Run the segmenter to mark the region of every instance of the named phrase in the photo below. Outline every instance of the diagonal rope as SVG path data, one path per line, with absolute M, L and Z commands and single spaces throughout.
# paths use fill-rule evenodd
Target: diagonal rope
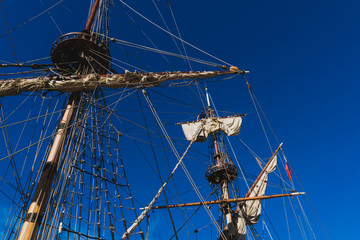
M 167 30 L 170 32 L 170 31 L 169 27 L 164 18 L 158 7 L 158 6 L 154 0 L 152 0 L 153 3 L 156 8 L 156 9 L 160 16 Z M 176 47 L 181 55 L 182 55 L 182 53 L 174 37 L 172 35 L 171 37 Z M 186 64 L 186 60 L 184 58 L 184 60 Z M 190 67 L 190 62 L 189 65 Z
M 186 227 L 186 224 L 196 213 L 200 208 L 201 210 L 202 205 L 199 205 L 186 221 L 184 221 L 184 222 L 177 231 L 178 233 L 185 225 Z M 208 200 L 210 196 L 211 196 L 218 190 L 219 186 L 214 189 L 213 190 L 205 200 L 206 201 Z M 176 235 L 174 234 L 169 240 L 174 239 L 172 238 Z
M 12 49 L 16 63 L 18 64 L 18 62 L 15 51 L 14 45 L 10 34 L 10 30 L 8 24 L 5 14 L 5 12 L 3 6 L 2 1 L 0 0 L 0 3 L 1 7 L 5 22 L 7 30 L 7 33 L 9 37 Z
M 127 16 L 133 23 L 134 24 L 137 26 L 140 31 L 151 44 L 155 49 L 160 49 L 157 46 L 152 40 L 139 25 L 130 15 L 122 5 L 121 6 L 124 12 Z M 171 62 L 165 57 L 167 56 L 162 55 L 162 57 L 167 63 L 171 65 Z
M 62 36 L 63 34 L 63 33 L 53 17 L 50 13 L 49 10 L 47 13 L 49 16 L 51 20 L 54 24 L 57 29 L 60 33 Z M 41 4 L 44 5 L 43 0 L 40 0 Z
M 272 154 L 273 152 L 273 151 L 267 134 L 263 123 L 261 119 L 261 117 L 258 110 L 257 105 L 254 98 L 254 94 L 246 77 L 244 76 L 250 95 L 251 98 L 255 109 L 259 120 L 263 131 L 269 147 Z
M 158 192 L 152 200 L 145 208 L 144 210 L 139 216 L 131 227 L 127 229 L 122 238 L 123 239 L 128 238 L 132 233 L 145 217 L 148 214 L 156 200 L 159 198 L 162 192 L 165 188 L 167 184 L 170 180 L 174 174 L 175 172 L 182 162 L 183 159 L 194 141 L 192 141 L 188 146 L 171 173 L 167 179 L 161 187 Z
M 110 40 L 114 42 L 122 45 L 131 47 L 139 49 L 157 53 L 161 54 L 166 55 L 177 57 L 182 59 L 186 59 L 191 61 L 207 65 L 221 68 L 224 66 L 219 64 L 218 64 L 208 61 L 192 57 L 174 53 L 158 49 L 159 48 L 153 48 L 146 46 L 130 42 L 127 41 L 114 38 L 108 37 Z M 101 35 L 103 34 L 98 34 Z
M 15 162 L 15 160 L 13 156 L 13 152 L 10 143 L 10 139 L 8 133 L 7 128 L 3 128 L 2 131 L 5 144 L 6 148 L 10 161 L 12 169 L 19 193 L 24 204 L 26 201 L 24 195 L 20 193 L 24 193 L 23 188 L 23 187 L 21 184 L 20 176 L 17 169 Z M 1 125 L 2 124 L 5 122 L 1 119 L 4 119 L 4 115 L 3 110 L 4 109 L 0 108 L 1 112 L 0 121 Z
M 155 164 L 159 179 L 161 184 L 163 185 L 164 183 L 162 178 L 157 158 L 155 152 L 152 140 L 148 127 L 147 120 L 146 120 L 142 105 L 140 99 L 139 94 L 137 91 L 137 96 L 139 104 L 144 122 L 146 129 L 147 134 L 151 148 L 154 160 L 155 160 Z M 171 213 L 171 211 L 168 207 L 168 212 L 175 235 L 177 240 L 178 240 L 178 238 L 175 225 L 173 217 Z M 164 190 L 164 196 L 166 203 L 166 205 L 170 205 L 169 204 L 167 196 L 165 189 Z
M 279 141 L 274 131 L 259 102 L 250 86 L 248 81 L 244 75 L 245 79 L 254 105 L 262 126 L 264 131 L 265 132 L 265 130 L 260 118 L 258 110 L 256 106 L 256 104 L 259 108 L 269 128 L 277 142 L 279 143 Z M 300 207 L 301 211 L 302 214 L 307 224 L 310 229 L 310 231 L 314 238 L 316 239 L 315 235 L 308 219 L 303 208 L 299 198 L 297 198 L 299 207 Z M 309 204 L 321 227 L 323 231 L 327 238 L 328 240 L 329 238 L 321 222 L 312 206 L 310 201 L 306 194 L 305 195 Z M 289 202 L 291 206 L 296 220 L 299 228 L 304 239 L 305 238 L 306 238 L 301 227 L 301 225 L 297 216 L 296 215 L 292 201 L 291 201 L 289 197 Z M 286 190 L 284 183 L 288 185 L 293 188 L 294 190 L 294 182 L 291 182 L 291 186 L 281 177 L 281 174 L 279 170 L 279 177 L 283 186 L 284 189 Z M 287 214 L 286 211 L 285 202 L 284 200 L 285 217 L 289 236 L 289 240 L 290 238 L 290 231 Z M 286 163 L 287 161 L 286 156 L 284 150 L 281 148 L 282 155 L 281 159 L 284 158 Z M 302 189 L 303 189 L 299 180 L 296 175 L 294 171 L 292 171 L 292 172 L 295 176 L 301 188 Z M 268 142 L 270 148 L 271 148 L 267 135 L 265 134 L 266 138 Z M 282 164 L 284 165 L 283 161 Z
M 16 30 L 21 27 L 37 18 L 47 12 L 54 8 L 54 7 L 58 5 L 65 0 L 60 0 L 60 1 L 56 3 L 50 7 L 45 10 L 41 12 L 37 15 L 26 21 L 22 24 L 21 24 L 16 27 L 12 29 L 7 33 L 0 35 L 0 38 Z
M 181 158 L 180 157 L 180 156 L 176 149 L 159 117 L 154 107 L 145 90 L 143 90 L 143 93 L 146 100 L 151 110 L 166 138 L 173 151 L 173 152 L 178 160 L 178 164 L 181 164 L 181 166 L 190 183 L 198 196 L 200 200 L 200 201 L 204 203 L 205 201 L 203 197 L 186 167 L 182 160 L 186 153 L 185 152 Z M 217 222 L 215 218 L 205 203 L 203 205 L 210 218 L 213 222 L 219 232 L 221 232 L 222 236 L 225 237 L 221 230 L 221 229 Z M 197 136 L 203 128 L 199 127 L 195 133 L 190 145 L 189 146 L 194 142 Z
M 182 39 L 182 34 L 181 36 L 180 30 L 179 28 L 174 14 L 169 0 L 167 0 L 167 3 L 170 10 L 171 15 L 175 25 L 177 32 L 178 36 Z M 191 70 L 193 69 L 192 65 L 189 60 L 188 54 L 183 41 L 181 41 L 182 46 L 186 57 L 186 59 Z
M 210 54 L 191 44 L 180 38 L 168 31 L 158 25 L 135 10 L 135 9 L 130 6 L 123 1 L 122 0 L 118 0 L 131 10 L 147 21 L 149 22 L 161 30 L 165 32 L 182 42 L 203 53 L 221 62 L 230 66 L 232 66 L 232 65 Z

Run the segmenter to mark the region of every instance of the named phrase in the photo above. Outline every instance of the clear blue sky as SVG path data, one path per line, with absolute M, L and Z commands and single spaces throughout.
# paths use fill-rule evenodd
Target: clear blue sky
M 309 1 L 282 0 L 278 1 L 197 1 L 186 0 L 182 1 L 170 1 L 183 38 L 188 42 L 242 69 L 249 70 L 248 78 L 259 101 L 279 139 L 283 142 L 289 160 L 330 238 L 331 239 L 356 239 L 358 235 L 358 224 L 360 188 L 357 183 L 360 165 L 359 161 L 360 137 L 360 104 L 358 75 L 360 50 L 360 3 L 356 1 Z M 21 62 L 49 56 L 50 48 L 55 39 L 61 35 L 48 14 L 44 14 L 11 33 L 17 59 Z M 243 132 L 249 135 L 253 132 L 244 129 L 259 125 L 247 94 L 247 90 L 242 77 L 220 83 L 208 84 L 212 97 L 217 103 L 217 108 L 229 111 L 253 114 L 246 120 L 254 122 L 243 124 Z M 22 24 L 57 1 L 42 3 L 38 1 L 6 1 L 2 1 L 10 29 Z M 64 0 L 63 5 L 72 9 L 73 14 L 59 6 L 50 12 L 52 17 L 62 32 L 79 31 L 84 27 L 88 5 L 85 0 L 85 10 L 77 12 L 70 0 Z M 138 18 L 139 28 L 146 29 L 147 33 L 160 49 L 176 52 L 171 39 L 149 24 Z M 137 10 L 160 25 L 164 26 L 151 1 L 147 1 L 125 1 Z M 0 61 L 15 62 L 9 39 L 7 35 L 0 38 Z M 151 71 L 176 70 L 176 66 L 155 63 L 148 54 L 144 56 L 144 68 Z M 150 46 L 149 42 L 136 29 L 132 36 L 128 34 L 123 39 Z M 188 49 L 191 56 L 214 61 L 194 50 Z M 2 15 L 0 21 L 0 35 L 7 32 Z M 248 140 L 253 146 L 258 138 L 249 136 Z M 167 1 L 160 0 L 156 3 L 165 8 Z M 125 55 L 119 53 L 115 58 L 125 60 Z M 170 28 L 174 30 L 174 25 L 169 20 Z M 200 66 L 200 70 L 205 70 L 207 66 Z M 180 70 L 189 70 L 182 66 Z M 12 71 L 0 69 L 0 72 Z M 180 93 L 175 96 L 181 98 Z M 130 32 L 124 27 L 126 33 Z

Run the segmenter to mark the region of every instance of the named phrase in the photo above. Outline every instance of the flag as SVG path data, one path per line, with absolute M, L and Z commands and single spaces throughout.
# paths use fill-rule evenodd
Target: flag
M 290 180 L 291 181 L 292 181 L 291 172 L 291 171 L 289 166 L 286 162 L 285 169 L 287 173 L 287 175 Z

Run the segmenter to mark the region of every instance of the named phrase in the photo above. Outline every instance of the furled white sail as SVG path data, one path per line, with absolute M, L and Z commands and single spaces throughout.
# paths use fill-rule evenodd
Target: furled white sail
M 0 80 L 0 97 L 15 95 L 24 92 L 42 91 L 42 90 L 66 92 L 73 92 L 83 90 L 92 90 L 101 87 L 113 88 L 136 87 L 140 86 L 145 87 L 153 87 L 167 81 L 172 81 L 182 79 L 198 79 L 211 78 L 224 75 L 233 74 L 243 74 L 247 71 L 238 70 L 234 71 L 219 71 L 173 72 L 150 73 L 132 72 L 126 71 L 125 74 L 119 74 L 103 75 L 91 74 L 83 76 L 49 77 L 25 78 Z
M 218 240 L 245 240 L 246 230 L 246 222 L 242 212 L 238 212 L 233 214 L 232 218 L 232 222 L 228 223 L 225 227 L 223 231 Z
M 261 175 L 259 177 L 257 182 L 253 189 L 250 189 L 249 194 L 248 192 L 247 197 L 249 197 L 264 196 L 267 186 L 268 174 L 272 172 L 276 169 L 277 163 L 277 156 L 275 155 L 269 162 L 269 163 L 265 168 Z M 257 223 L 260 217 L 261 211 L 261 200 L 249 200 L 251 201 L 246 201 L 244 205 L 242 207 L 242 212 L 243 212 L 246 219 L 246 223 L 249 225 L 252 225 Z
M 239 240 L 245 240 L 246 230 L 246 225 L 252 225 L 256 224 L 259 220 L 261 213 L 261 200 L 249 200 L 239 206 L 236 212 L 232 217 L 232 222 L 228 223 L 219 239 L 220 240 L 230 239 Z M 253 197 L 264 196 L 266 191 L 267 186 L 268 174 L 272 172 L 276 169 L 277 165 L 277 152 L 281 146 L 281 144 L 276 152 L 271 158 L 262 171 L 252 186 L 249 190 L 245 197 Z
M 241 116 L 229 116 L 231 117 L 226 117 L 212 118 L 202 119 L 198 121 L 183 123 L 181 123 L 182 128 L 185 136 L 188 141 L 192 141 L 195 137 L 196 138 L 195 142 L 204 142 L 207 138 L 210 133 L 221 131 L 230 136 L 235 136 L 239 134 L 241 126 L 242 120 Z M 197 132 L 200 127 L 201 129 L 198 135 Z

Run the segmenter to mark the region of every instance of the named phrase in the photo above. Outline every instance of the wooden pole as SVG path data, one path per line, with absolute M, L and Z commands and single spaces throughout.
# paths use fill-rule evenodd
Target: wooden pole
M 261 172 L 256 179 L 245 196 L 245 198 L 248 198 L 251 193 L 256 186 L 258 182 L 266 170 L 268 166 L 271 162 L 273 159 L 277 154 L 281 147 L 283 143 L 282 142 L 273 154 L 268 162 L 262 170 Z M 240 207 L 245 203 L 243 202 L 241 202 L 240 206 L 238 206 L 235 212 L 237 212 L 236 213 L 240 211 Z
M 47 160 L 45 164 L 33 197 L 32 202 L 28 210 L 26 215 L 19 235 L 18 240 L 26 240 L 35 239 L 36 233 L 37 235 L 37 230 L 41 223 L 43 214 L 45 210 L 53 181 L 55 174 L 56 176 L 59 161 L 64 144 L 68 133 L 68 129 L 72 120 L 74 110 L 77 106 L 79 101 L 80 93 L 72 93 L 69 99 L 61 121 L 56 134 Z
M 281 194 L 265 196 L 249 197 L 233 199 L 223 200 L 210 201 L 202 202 L 188 203 L 171 205 L 161 206 L 157 206 L 150 208 L 153 209 L 163 209 L 167 208 L 184 207 L 192 206 L 209 205 L 225 203 L 243 202 L 247 201 L 256 200 L 269 199 L 282 197 L 293 196 L 301 195 L 306 194 L 303 192 L 293 192 L 295 193 Z
M 100 0 L 96 0 L 96 1 L 92 9 L 92 11 L 88 20 L 85 30 L 90 31 L 91 28 L 96 14 L 96 12 L 99 6 Z
M 37 92 L 45 90 L 48 91 L 73 92 L 83 90 L 93 90 L 102 87 L 113 88 L 154 87 L 167 81 L 198 79 L 196 80 L 206 79 L 233 74 L 244 74 L 248 72 L 242 70 L 237 72 L 231 71 L 204 71 L 182 72 L 165 72 L 143 73 L 136 72 L 132 73 L 128 72 L 124 74 L 102 75 L 91 75 L 51 77 L 23 78 L 0 80 L 0 97 L 15 95 L 17 95 L 23 92 Z
M 224 178 L 221 184 L 222 184 L 221 188 L 222 198 L 224 205 L 222 206 L 223 210 L 226 220 L 227 224 L 230 224 L 232 221 L 231 209 L 230 204 L 226 201 L 229 200 L 229 188 L 228 183 L 229 185 L 229 180 L 225 178 Z M 219 147 L 219 143 L 217 141 L 217 135 L 216 133 L 212 133 L 214 140 L 215 157 L 216 161 L 218 167 L 225 165 L 225 160 L 221 158 L 221 152 Z M 207 102 L 208 106 L 207 109 L 209 112 L 209 117 L 212 118 L 214 117 L 213 111 L 211 108 L 209 94 L 206 86 L 205 90 Z
M 259 174 L 257 178 L 254 182 L 245 196 L 246 197 L 248 197 L 251 193 L 257 184 L 259 180 L 266 170 L 268 166 L 271 162 L 272 160 L 277 154 L 281 147 L 283 143 L 282 142 L 273 154 L 270 159 L 266 165 L 262 170 L 260 174 Z

